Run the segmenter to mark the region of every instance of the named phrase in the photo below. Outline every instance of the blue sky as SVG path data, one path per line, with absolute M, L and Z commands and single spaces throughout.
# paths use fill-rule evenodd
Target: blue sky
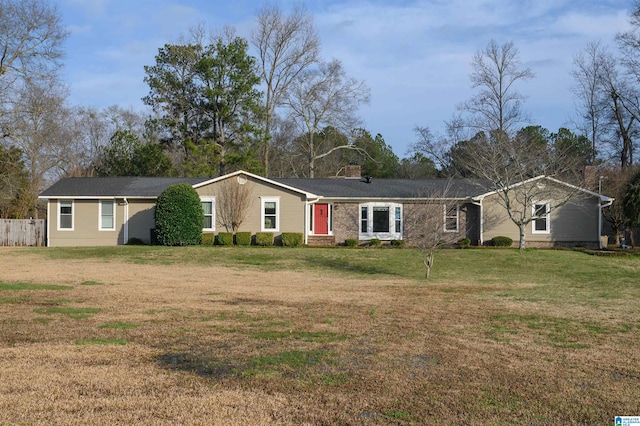
M 457 105 L 473 95 L 469 79 L 471 58 L 493 38 L 499 42 L 513 41 L 519 50 L 522 63 L 532 69 L 537 78 L 520 84 L 516 89 L 527 97 L 524 107 L 531 118 L 531 124 L 541 125 L 554 132 L 561 126 L 570 127 L 575 114 L 574 101 L 570 90 L 573 83 L 570 74 L 573 58 L 588 42 L 599 40 L 614 47 L 615 34 L 626 29 L 633 0 L 342 0 L 309 0 L 305 4 L 314 17 L 324 59 L 340 58 L 349 75 L 365 81 L 371 88 L 371 103 L 360 108 L 365 127 L 373 134 L 380 133 L 400 158 L 404 157 L 408 147 L 415 139 L 413 129 L 416 125 L 429 126 L 435 134 L 443 132 L 443 122 L 451 118 Z M 144 65 L 152 65 L 159 47 L 174 42 L 192 26 L 202 23 L 207 28 L 218 29 L 225 25 L 235 26 L 238 35 L 248 38 L 254 25 L 255 15 L 265 2 L 246 0 L 223 1 L 217 0 L 58 0 L 58 8 L 69 31 L 64 77 L 70 91 L 70 104 L 102 108 L 115 104 L 128 108 L 145 111 L 141 98 L 149 92 L 144 82 Z M 294 2 L 280 0 L 279 4 L 286 12 Z

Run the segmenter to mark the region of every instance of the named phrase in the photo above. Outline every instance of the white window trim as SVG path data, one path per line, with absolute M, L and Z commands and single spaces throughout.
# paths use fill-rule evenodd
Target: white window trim
M 398 203 L 372 202 L 368 203 L 360 203 L 358 212 L 359 216 L 359 240 L 369 240 L 375 238 L 382 240 L 402 240 L 402 230 L 404 226 L 403 205 Z M 373 207 L 384 207 L 389 209 L 389 232 L 373 232 Z M 395 211 L 398 206 L 400 209 L 401 215 L 401 232 L 395 232 L 395 227 L 396 223 L 395 216 Z M 363 206 L 367 208 L 367 233 L 362 233 L 362 218 L 361 214 Z
M 74 229 L 75 217 L 75 204 L 73 200 L 70 200 L 66 199 L 64 200 L 58 200 L 57 205 L 57 230 L 60 231 L 73 231 Z M 61 228 L 60 217 L 61 219 L 61 210 L 62 204 L 63 202 L 67 202 L 71 203 L 71 228 Z
M 116 229 L 116 217 L 117 203 L 113 200 L 99 200 L 99 212 L 98 219 L 99 225 L 98 227 L 99 231 L 115 231 Z M 111 202 L 113 205 L 113 227 L 111 228 L 105 228 L 102 221 L 103 219 L 102 210 L 104 201 L 105 202 Z
M 261 197 L 261 232 L 279 232 L 280 218 L 280 197 Z M 275 228 L 265 228 L 265 204 L 268 202 L 275 202 L 276 206 L 275 221 Z
M 212 227 L 210 228 L 204 228 L 203 226 L 203 231 L 215 231 L 216 227 L 216 208 L 215 197 L 213 196 L 204 196 L 200 197 L 200 202 L 211 202 L 212 204 Z
M 446 204 L 443 205 L 444 209 L 444 219 L 443 228 L 444 232 L 451 233 L 456 233 L 460 231 L 460 206 L 459 204 L 455 204 L 456 212 L 456 217 L 455 215 L 456 223 L 455 230 L 451 229 L 447 229 L 447 219 L 449 218 L 453 218 L 453 216 L 451 216 L 447 215 L 448 211 L 448 207 L 451 207 L 451 204 L 448 205 Z
M 550 209 L 550 202 L 546 201 L 537 201 L 532 203 L 532 217 L 531 226 L 532 234 L 550 234 L 550 218 L 551 214 Z M 541 230 L 535 230 L 536 220 L 539 220 L 535 214 L 537 209 L 535 209 L 536 205 L 546 205 L 546 217 L 543 219 L 546 219 L 546 229 L 541 231 Z

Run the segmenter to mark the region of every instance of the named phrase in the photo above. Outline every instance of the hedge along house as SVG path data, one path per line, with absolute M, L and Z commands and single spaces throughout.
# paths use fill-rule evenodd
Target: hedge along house
M 215 178 L 155 178 L 133 177 L 98 178 L 63 178 L 43 192 L 39 198 L 47 200 L 47 246 L 87 246 L 124 244 L 134 238 L 150 243 L 155 225 L 154 214 L 156 198 L 170 185 L 184 182 L 193 186 L 200 195 L 204 214 L 203 233 L 227 232 L 231 230 L 225 213 L 229 208 L 227 200 L 241 193 L 245 195 L 241 203 L 244 214 L 237 231 L 274 233 L 276 243 L 283 232 L 303 233 L 305 244 L 334 246 L 352 238 L 364 242 L 376 238 L 383 241 L 404 240 L 410 246 L 421 232 L 422 224 L 414 218 L 427 217 L 436 222 L 436 228 L 452 239 L 469 238 L 474 245 L 482 245 L 498 234 L 518 240 L 518 230 L 498 201 L 498 195 L 487 181 L 469 180 L 418 180 L 361 178 L 359 166 L 348 167 L 345 178 L 311 179 L 269 179 L 246 172 L 239 171 Z M 527 227 L 527 243 L 537 245 L 580 245 L 598 247 L 600 243 L 601 209 L 614 200 L 549 178 L 538 178 L 556 186 L 559 196 L 570 190 L 580 195 L 556 210 L 553 200 L 534 201 L 531 207 L 540 217 Z M 427 216 L 420 215 L 425 212 L 432 212 Z

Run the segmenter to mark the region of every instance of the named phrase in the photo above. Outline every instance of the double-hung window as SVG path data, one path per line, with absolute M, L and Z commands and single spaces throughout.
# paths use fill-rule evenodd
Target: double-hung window
M 459 232 L 459 205 L 455 204 L 453 205 L 449 204 L 444 206 L 444 232 Z
M 115 230 L 115 202 L 112 200 L 101 200 L 100 203 L 99 229 L 99 230 L 104 231 L 111 231 Z
M 212 197 L 201 197 L 201 204 L 203 212 L 204 219 L 203 220 L 203 231 L 215 231 L 215 199 Z
M 262 227 L 261 231 L 279 231 L 279 198 L 273 197 L 265 197 L 261 199 L 261 219 Z
M 364 203 L 360 205 L 360 233 L 359 238 L 364 240 L 368 239 L 377 238 L 383 240 L 391 240 L 402 239 L 402 205 L 394 203 L 381 203 L 376 202 L 372 203 Z
M 58 230 L 73 230 L 74 226 L 73 213 L 74 208 L 73 201 L 69 200 L 60 200 L 58 203 Z
M 537 202 L 533 204 L 532 233 L 537 234 L 546 234 L 550 232 L 550 208 L 549 203 L 545 202 Z

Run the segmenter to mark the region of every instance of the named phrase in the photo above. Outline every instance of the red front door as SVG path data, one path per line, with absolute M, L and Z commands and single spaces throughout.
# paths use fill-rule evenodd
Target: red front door
M 327 235 L 329 230 L 329 214 L 328 212 L 329 208 L 328 204 L 314 204 L 314 235 Z

